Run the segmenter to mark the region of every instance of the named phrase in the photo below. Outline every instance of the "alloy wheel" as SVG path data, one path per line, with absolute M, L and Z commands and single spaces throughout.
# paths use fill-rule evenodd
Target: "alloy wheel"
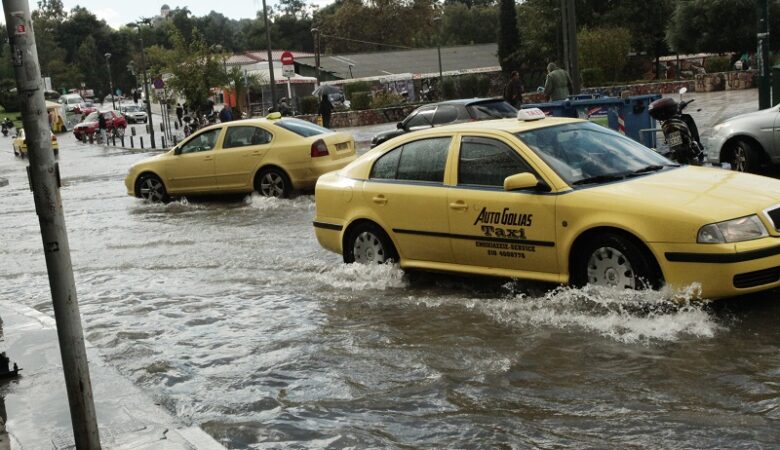
M 147 177 L 140 182 L 139 191 L 141 198 L 142 198 L 151 202 L 162 202 L 165 198 L 165 187 L 159 179 L 152 177 Z
M 261 177 L 260 184 L 260 194 L 267 197 L 283 197 L 285 190 L 285 181 L 281 175 L 272 171 L 266 173 Z

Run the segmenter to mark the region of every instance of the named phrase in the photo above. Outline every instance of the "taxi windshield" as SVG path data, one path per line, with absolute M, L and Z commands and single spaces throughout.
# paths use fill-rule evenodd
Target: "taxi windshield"
M 588 122 L 579 122 L 535 129 L 518 133 L 515 135 L 542 159 L 570 186 L 605 183 L 659 171 L 667 167 L 676 167 L 676 164 L 648 148 L 626 137 L 604 127 Z

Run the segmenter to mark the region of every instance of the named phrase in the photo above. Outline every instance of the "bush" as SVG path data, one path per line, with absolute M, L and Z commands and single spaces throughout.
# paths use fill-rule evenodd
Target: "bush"
M 601 69 L 604 76 L 604 81 L 617 81 L 628 61 L 628 55 L 630 51 L 631 33 L 627 28 L 617 27 L 593 28 L 592 29 L 584 28 L 577 35 L 579 62 L 580 67 L 595 68 Z
M 371 93 L 366 91 L 359 92 L 353 92 L 351 96 L 351 108 L 354 110 L 365 110 L 370 108 L 371 104 Z
M 457 97 L 455 80 L 451 77 L 447 77 L 442 79 L 440 83 L 440 94 L 441 99 L 453 99 Z
M 318 98 L 315 96 L 305 96 L 300 98 L 300 108 L 302 114 L 316 114 L 318 111 Z
M 358 92 L 371 92 L 371 82 L 362 81 L 360 82 L 356 82 L 348 83 L 343 85 L 343 89 L 345 97 L 351 101 L 353 100 L 353 95 Z
M 603 70 L 599 68 L 585 68 L 587 69 L 582 69 L 581 73 L 583 85 L 587 87 L 601 86 L 605 83 L 605 79 Z
M 381 91 L 376 93 L 371 101 L 371 108 L 380 108 L 398 105 L 404 103 L 405 100 L 403 96 L 402 96 L 396 92 L 390 91 Z
M 727 72 L 733 70 L 729 56 L 716 56 L 707 58 L 704 62 L 704 67 L 707 73 Z

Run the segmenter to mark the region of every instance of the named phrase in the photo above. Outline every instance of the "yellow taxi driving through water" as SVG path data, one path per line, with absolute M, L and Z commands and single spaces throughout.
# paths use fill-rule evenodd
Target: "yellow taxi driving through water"
M 125 181 L 128 194 L 151 201 L 166 201 L 170 197 L 193 194 L 249 193 L 256 190 L 262 196 L 287 197 L 293 189 L 312 189 L 319 175 L 342 168 L 355 159 L 356 147 L 352 134 L 336 132 L 299 119 L 283 118 L 277 113 L 266 118 L 241 120 L 221 123 L 198 130 L 166 153 L 142 160 L 131 167 Z
M 518 118 L 460 124 L 408 134 L 379 145 L 340 171 L 320 177 L 315 188 L 316 214 L 313 225 L 321 246 L 343 255 L 344 262 L 379 263 L 395 259 L 402 268 L 467 273 L 582 285 L 590 283 L 621 288 L 658 288 L 665 284 L 679 290 L 699 284 L 701 297 L 718 298 L 780 287 L 780 180 L 711 168 L 679 166 L 625 136 L 580 119 L 546 118 L 540 110 L 520 110 Z
M 26 138 L 24 129 L 18 127 L 17 132 L 14 138 L 12 144 L 14 155 L 23 158 L 27 157 L 28 150 Z M 58 156 L 59 146 L 58 141 L 55 135 L 51 132 L 51 146 L 54 154 Z

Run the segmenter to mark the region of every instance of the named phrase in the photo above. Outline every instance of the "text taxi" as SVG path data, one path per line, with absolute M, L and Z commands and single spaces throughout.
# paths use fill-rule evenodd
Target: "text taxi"
M 666 283 L 678 289 L 700 282 L 703 297 L 716 298 L 768 289 L 780 285 L 780 180 L 710 168 L 679 166 L 620 134 L 579 119 L 546 118 L 539 110 L 522 110 L 517 118 L 460 124 L 413 133 L 378 146 L 339 171 L 322 176 L 316 186 L 315 232 L 322 247 L 342 254 L 345 262 L 378 263 L 396 259 L 402 268 L 446 271 L 519 278 L 579 285 L 590 283 L 625 288 L 657 288 Z

